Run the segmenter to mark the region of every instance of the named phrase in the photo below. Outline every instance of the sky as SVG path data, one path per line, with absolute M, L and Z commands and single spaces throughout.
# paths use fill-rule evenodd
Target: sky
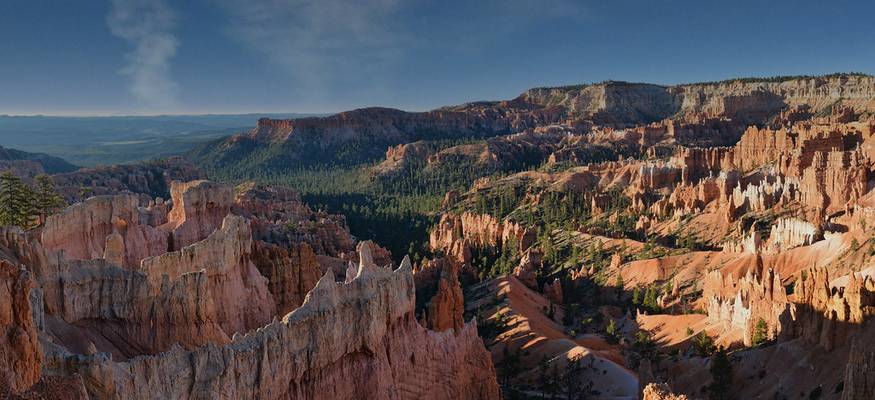
M 584 1 L 562 0 L 155 0 L 1 0 L 0 5 L 0 114 L 101 115 L 279 112 L 324 113 L 369 106 L 422 110 L 480 100 L 511 99 L 528 88 L 616 80 L 670 84 L 742 77 L 850 72 L 875 73 L 875 30 L 870 27 L 875 1 L 726 1 L 616 0 Z

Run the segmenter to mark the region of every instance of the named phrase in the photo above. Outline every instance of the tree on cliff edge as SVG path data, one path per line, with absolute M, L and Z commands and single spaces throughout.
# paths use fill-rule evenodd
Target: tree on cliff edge
M 40 223 L 44 222 L 46 217 L 67 205 L 63 197 L 55 189 L 53 181 L 48 175 L 42 174 L 36 176 L 36 187 L 34 191 L 34 197 L 35 203 L 40 220 Z
M 11 171 L 6 171 L 0 177 L 0 225 L 7 226 L 18 226 L 26 229 L 32 225 L 35 206 L 33 200 L 33 191 L 16 176 L 11 173 Z

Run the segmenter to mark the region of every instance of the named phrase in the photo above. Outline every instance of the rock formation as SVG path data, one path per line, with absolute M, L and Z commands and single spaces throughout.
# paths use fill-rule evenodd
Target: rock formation
M 66 260 L 89 260 L 103 258 L 116 265 L 132 269 L 139 265 L 140 261 L 146 257 L 163 253 L 168 250 L 168 237 L 166 233 L 148 224 L 148 218 L 139 207 L 139 199 L 134 194 L 92 197 L 81 203 L 74 204 L 61 212 L 48 218 L 42 229 L 41 244 L 50 252 L 59 252 Z
M 464 322 L 463 318 L 464 310 L 464 299 L 458 278 L 459 272 L 459 268 L 457 264 L 453 263 L 444 263 L 440 273 L 435 294 L 429 301 L 424 312 L 425 327 L 432 330 L 440 332 L 452 329 L 455 332 L 460 332 L 464 327 Z
M 8 262 L 0 260 L 0 362 L 0 396 L 8 392 L 16 393 L 26 391 L 40 379 L 42 352 L 38 338 L 37 328 L 33 321 L 30 300 L 31 291 L 35 287 L 27 270 Z
M 214 313 L 198 312 L 194 315 L 209 315 L 209 319 L 220 326 L 228 336 L 265 325 L 275 313 L 275 305 L 271 295 L 267 288 L 267 281 L 257 270 L 251 260 L 252 240 L 248 225 L 244 218 L 237 216 L 226 216 L 223 221 L 220 228 L 203 240 L 176 251 L 145 259 L 141 262 L 140 271 L 146 274 L 152 287 L 163 287 L 169 283 L 195 278 L 201 282 L 205 281 L 205 290 L 196 294 L 207 298 L 203 300 L 196 298 L 195 303 L 206 302 L 214 307 Z M 238 301 L 245 297 L 246 302 Z
M 316 284 L 321 275 L 320 267 L 312 248 L 306 243 L 290 245 L 288 248 L 273 244 L 253 240 L 252 260 L 258 270 L 268 281 L 268 287 L 275 301 L 278 315 L 284 315 L 302 304 L 306 295 Z
M 767 325 L 766 336 L 773 338 L 784 329 L 781 319 L 788 311 L 790 306 L 780 276 L 770 269 L 762 272 L 750 272 L 736 282 L 731 275 L 725 278 L 719 270 L 710 273 L 704 285 L 703 298 L 708 300 L 708 316 L 711 321 L 726 331 L 737 330 L 740 334 L 743 341 L 747 347 L 751 345 L 757 323 L 761 320 Z
M 849 273 L 846 285 L 839 288 L 832 286 L 827 269 L 816 268 L 809 271 L 804 271 L 792 286 L 793 293 L 788 295 L 779 275 L 771 270 L 749 273 L 736 282 L 731 275 L 725 276 L 719 271 L 712 272 L 705 281 L 703 297 L 708 300 L 708 316 L 712 322 L 727 330 L 737 329 L 746 345 L 750 346 L 755 325 L 761 320 L 767 325 L 767 337 L 789 339 L 800 338 L 814 344 L 820 344 L 828 350 L 844 343 L 862 326 L 866 317 L 872 313 L 872 307 L 875 303 L 875 284 L 868 276 L 860 277 L 855 273 Z
M 470 213 L 459 215 L 447 213 L 441 216 L 438 228 L 431 232 L 429 240 L 430 248 L 434 250 L 440 250 L 451 256 L 461 264 L 469 262 L 471 248 L 499 248 L 508 243 L 514 243 L 517 248 L 516 250 L 521 252 L 531 246 L 535 239 L 535 233 L 527 229 L 520 224 L 513 221 L 501 221 L 488 214 L 481 215 Z
M 0 288 L 0 300 L 0 326 L 8 340 L 0 342 L 8 369 L 0 367 L 1 392 L 41 397 L 63 389 L 69 397 L 112 398 L 357 398 L 498 399 L 499 391 L 491 359 L 477 333 L 476 324 L 463 322 L 464 301 L 458 279 L 458 265 L 448 263 L 434 282 L 436 289 L 427 311 L 430 330 L 417 323 L 414 279 L 409 259 L 397 271 L 391 271 L 391 253 L 367 240 L 355 246 L 340 242 L 342 257 L 360 256 L 360 261 L 346 283 L 335 283 L 331 267 L 325 273 L 310 240 L 325 248 L 331 237 L 313 234 L 321 218 L 343 240 L 354 240 L 337 219 L 311 212 L 293 193 L 280 188 L 248 187 L 234 195 L 230 187 L 201 181 L 172 184 L 173 205 L 151 201 L 145 207 L 137 195 L 96 196 L 51 216 L 43 227 L 29 232 L 14 228 L 0 230 Z M 38 279 L 31 281 L 29 272 L 5 260 L 30 264 Z
M 174 206 L 168 216 L 168 222 L 161 228 L 172 233 L 169 249 L 178 250 L 204 238 L 218 228 L 222 223 L 223 219 L 229 212 L 234 199 L 233 188 L 207 181 L 197 181 L 185 182 L 173 181 L 171 187 L 171 195 Z
M 202 241 L 176 251 L 144 259 L 137 271 L 122 270 L 98 260 L 68 264 L 57 276 L 43 278 L 42 284 L 46 311 L 53 320 L 48 329 L 63 342 L 75 343 L 71 350 L 83 351 L 89 341 L 97 345 L 98 350 L 110 352 L 117 358 L 123 359 L 142 354 L 153 354 L 167 350 L 177 343 L 189 349 L 209 343 L 221 344 L 229 341 L 233 334 L 256 328 L 268 322 L 275 313 L 275 303 L 267 287 L 267 282 L 250 261 L 251 241 L 247 225 L 241 217 L 228 216 L 221 228 Z
M 643 390 L 641 400 L 688 400 L 688 397 L 684 395 L 680 395 L 672 393 L 667 387 L 666 385 L 662 385 L 651 383 L 646 386 Z
M 323 276 L 301 306 L 283 318 L 245 335 L 240 335 L 224 346 L 205 346 L 189 352 L 178 347 L 156 356 L 138 357 L 127 362 L 99 361 L 81 365 L 80 373 L 106 384 L 93 390 L 112 397 L 169 398 L 309 398 L 328 397 L 340 399 L 369 398 L 407 399 L 498 399 L 499 392 L 491 362 L 471 322 L 459 332 L 432 332 L 420 326 L 413 317 L 414 287 L 410 263 L 406 260 L 396 272 L 362 263 L 356 278 L 347 284 L 337 283 L 330 273 Z
M 687 120 L 695 120 L 704 117 L 726 117 L 750 123 L 760 123 L 780 114 L 787 106 L 808 105 L 811 112 L 818 112 L 841 100 L 858 111 L 870 110 L 872 103 L 868 100 L 875 96 L 875 80 L 871 76 L 838 74 L 833 76 L 792 78 L 772 81 L 753 81 L 732 80 L 710 83 L 698 83 L 673 86 L 664 86 L 610 81 L 604 83 L 553 88 L 539 88 L 528 90 L 520 96 L 519 100 L 550 107 L 564 107 L 574 119 L 591 119 L 601 123 L 619 123 L 636 124 L 647 123 L 680 114 Z
M 861 338 L 853 341 L 849 353 L 849 358 L 845 369 L 844 384 L 841 400 L 862 400 L 875 398 L 875 369 L 872 368 L 875 363 L 875 351 L 872 350 L 871 343 L 866 344 L 864 339 Z

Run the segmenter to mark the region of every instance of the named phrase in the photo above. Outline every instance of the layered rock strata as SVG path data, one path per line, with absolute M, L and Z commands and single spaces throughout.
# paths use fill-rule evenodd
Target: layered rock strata
M 766 326 L 766 338 L 780 338 L 785 340 L 800 338 L 810 343 L 819 344 L 828 350 L 846 343 L 862 326 L 867 316 L 872 315 L 875 304 L 875 284 L 870 277 L 851 272 L 844 287 L 836 287 L 831 284 L 828 271 L 822 268 L 816 268 L 802 273 L 792 286 L 792 294 L 787 294 L 788 288 L 784 286 L 779 275 L 770 269 L 757 273 L 751 272 L 736 281 L 730 276 L 725 276 L 719 271 L 710 273 L 704 285 L 703 299 L 707 299 L 709 321 L 727 330 L 736 329 L 741 332 L 744 343 L 749 346 L 755 333 L 755 327 L 761 320 Z
M 208 345 L 189 352 L 177 346 L 157 356 L 137 357 L 127 362 L 117 363 L 104 359 L 82 364 L 79 373 L 105 384 L 92 392 L 107 397 L 127 398 L 135 395 L 139 398 L 249 398 L 280 399 L 328 397 L 338 399 L 376 398 L 397 399 L 498 399 L 499 393 L 492 364 L 473 323 L 466 324 L 459 332 L 432 332 L 420 326 L 413 317 L 414 285 L 410 262 L 406 261 L 395 271 L 361 263 L 355 279 L 346 284 L 336 282 L 330 272 L 324 276 L 306 298 L 303 305 L 280 320 L 236 338 L 224 346 Z
M 30 300 L 31 292 L 35 286 L 28 271 L 4 260 L 0 260 L 0 398 L 5 394 L 23 392 L 39 381 L 41 371 L 42 349 L 39 342 L 37 327 L 33 320 Z
M 221 228 L 206 239 L 178 251 L 144 259 L 138 271 L 127 271 L 107 264 L 101 260 L 70 263 L 55 277 L 42 282 L 46 313 L 61 320 L 48 328 L 62 342 L 78 343 L 84 347 L 89 342 L 121 359 L 141 354 L 153 354 L 167 350 L 177 343 L 189 349 L 209 343 L 222 344 L 228 342 L 233 334 L 256 328 L 268 322 L 275 313 L 275 304 L 266 282 L 250 260 L 251 240 L 245 219 L 229 215 Z

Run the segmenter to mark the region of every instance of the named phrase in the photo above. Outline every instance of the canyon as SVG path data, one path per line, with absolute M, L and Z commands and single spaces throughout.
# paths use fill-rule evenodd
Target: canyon
M 875 78 L 857 73 L 823 76 L 733 80 L 668 86 L 620 82 L 529 89 L 512 100 L 467 103 L 418 113 L 370 107 L 326 116 L 253 121 L 255 128 L 197 147 L 185 156 L 132 164 L 70 169 L 52 159 L 2 150 L 0 166 L 31 186 L 46 173 L 65 204 L 38 216 L 31 225 L 0 226 L 0 398 L 497 399 L 501 398 L 696 399 L 713 397 L 871 399 L 875 287 Z
M 6 306 L 12 307 L 3 312 L 4 352 L 9 369 L 3 369 L 4 391 L 25 395 L 40 395 L 49 388 L 41 384 L 57 377 L 77 377 L 63 384 L 91 398 L 204 398 L 221 394 L 226 398 L 377 398 L 492 399 L 500 396 L 492 364 L 473 323 L 433 324 L 434 331 L 419 324 L 414 315 L 415 284 L 409 259 L 393 270 L 391 265 L 376 265 L 372 255 L 384 250 L 362 241 L 357 248 L 339 218 L 313 231 L 305 223 L 321 217 L 299 202 L 287 189 L 257 186 L 237 188 L 201 180 L 188 182 L 172 181 L 169 205 L 160 199 L 139 202 L 144 193 L 94 196 L 58 212 L 33 232 L 10 227 L 4 247 L 17 249 L 2 261 Z M 349 276 L 335 276 L 334 265 L 344 265 L 354 258 L 361 261 Z M 323 240 L 341 248 L 318 258 L 313 249 L 324 250 Z M 461 321 L 461 307 L 441 313 Z M 458 282 L 448 278 L 440 293 L 458 287 Z M 432 301 L 436 309 L 445 308 L 446 298 L 439 296 Z M 246 205 L 245 217 L 231 211 Z M 226 360 L 222 365 L 213 364 L 217 357 Z

